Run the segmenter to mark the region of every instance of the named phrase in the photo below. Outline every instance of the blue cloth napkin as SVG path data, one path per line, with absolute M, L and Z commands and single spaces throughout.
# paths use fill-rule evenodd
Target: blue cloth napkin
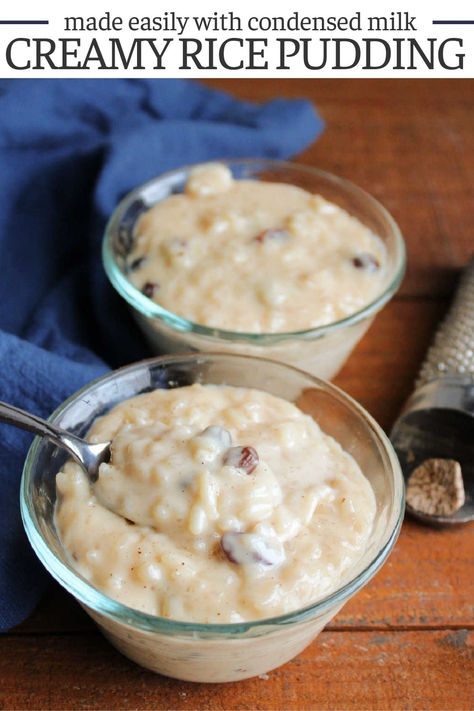
M 318 135 L 324 125 L 311 104 L 302 100 L 274 100 L 261 106 L 240 101 L 228 95 L 184 80 L 5 80 L 0 83 L 0 398 L 44 417 L 78 388 L 110 369 L 149 355 L 148 350 L 119 297 L 108 284 L 101 266 L 100 245 L 105 221 L 125 192 L 160 173 L 181 165 L 223 157 L 255 156 L 285 159 L 302 150 Z M 48 578 L 30 548 L 21 525 L 18 500 L 22 465 L 32 438 L 28 433 L 0 424 L 0 631 L 24 621 L 38 602 Z

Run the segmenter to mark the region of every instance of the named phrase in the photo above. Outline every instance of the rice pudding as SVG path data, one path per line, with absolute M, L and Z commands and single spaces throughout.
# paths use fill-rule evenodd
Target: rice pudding
M 184 193 L 172 195 L 158 202 L 140 217 L 135 228 L 133 249 L 127 259 L 127 277 L 144 294 L 166 309 L 192 322 L 209 327 L 247 333 L 284 333 L 311 329 L 338 321 L 361 310 L 380 294 L 386 279 L 386 256 L 384 244 L 368 227 L 337 205 L 296 186 L 259 180 L 234 180 L 228 167 L 221 164 L 205 164 L 190 171 Z
M 73 566 L 100 591 L 126 605 L 153 615 L 191 622 L 223 623 L 247 621 L 275 616 L 301 608 L 337 589 L 364 553 L 372 527 L 376 509 L 373 491 L 354 459 L 293 404 L 262 391 L 238 387 L 197 384 L 169 390 L 157 390 L 124 401 L 94 423 L 88 437 L 93 442 L 112 440 L 111 463 L 101 465 L 98 482 L 92 486 L 80 466 L 69 461 L 57 476 L 56 529 Z

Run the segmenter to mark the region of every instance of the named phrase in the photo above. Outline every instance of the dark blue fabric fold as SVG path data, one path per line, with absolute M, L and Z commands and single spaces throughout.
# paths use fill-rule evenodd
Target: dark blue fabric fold
M 0 83 L 0 398 L 46 417 L 57 405 L 81 386 L 110 369 L 150 354 L 121 300 L 107 283 L 101 264 L 100 253 L 101 234 L 107 218 L 126 191 L 162 172 L 186 164 L 218 158 L 248 156 L 286 159 L 300 151 L 318 135 L 324 125 L 311 104 L 303 100 L 276 100 L 260 105 L 239 101 L 232 96 L 181 80 L 5 80 Z M 21 469 L 32 436 L 11 427 L 0 425 L 0 474 L 3 488 L 0 500 L 0 631 L 20 623 L 34 609 L 48 579 L 31 551 L 21 527 L 18 499 Z

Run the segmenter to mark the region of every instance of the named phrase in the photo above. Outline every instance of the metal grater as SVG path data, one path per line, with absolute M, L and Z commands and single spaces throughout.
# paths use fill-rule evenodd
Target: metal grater
M 415 390 L 406 403 L 391 433 L 391 439 L 399 458 L 406 481 L 415 468 L 425 460 L 431 458 L 454 459 L 460 462 L 462 468 L 466 498 L 464 505 L 451 516 L 429 516 L 406 509 L 426 522 L 440 524 L 462 523 L 474 518 L 474 256 L 464 271 L 450 309 L 437 331 L 420 370 L 415 385 Z
M 474 382 L 474 256 L 463 273 L 459 286 L 448 314 L 440 326 L 430 347 L 419 373 L 416 385 L 417 389 L 432 380 L 444 378 L 447 374 L 459 374 Z

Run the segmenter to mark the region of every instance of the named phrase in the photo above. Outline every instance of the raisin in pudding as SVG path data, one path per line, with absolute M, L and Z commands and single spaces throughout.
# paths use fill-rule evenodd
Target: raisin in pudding
M 101 465 L 98 481 L 92 486 L 79 466 L 69 461 L 57 476 L 56 528 L 72 565 L 99 590 L 130 607 L 164 618 L 201 623 L 233 623 L 272 617 L 303 607 L 337 589 L 363 555 L 372 529 L 376 508 L 373 490 L 353 458 L 293 404 L 263 391 L 228 386 L 196 384 L 169 390 L 157 390 L 122 402 L 94 423 L 88 438 L 92 441 L 112 440 L 111 462 Z M 206 184 L 195 175 L 198 186 Z
M 386 277 L 386 251 L 381 239 L 355 217 L 333 203 L 293 185 L 259 180 L 234 180 L 229 167 L 219 164 L 209 164 L 197 167 L 190 172 L 184 193 L 171 195 L 157 203 L 139 218 L 134 233 L 134 246 L 127 259 L 127 277 L 144 294 L 169 311 L 197 324 L 213 328 L 257 334 L 294 332 L 324 326 L 356 313 L 373 301 L 382 292 Z

